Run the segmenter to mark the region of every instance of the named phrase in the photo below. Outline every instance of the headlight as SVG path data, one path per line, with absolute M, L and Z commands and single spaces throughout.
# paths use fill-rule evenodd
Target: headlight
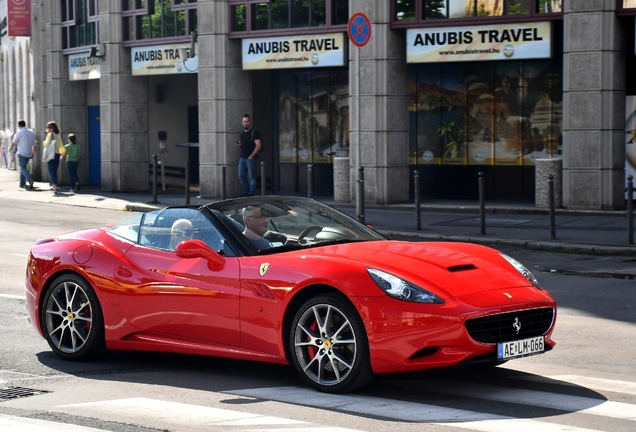
M 539 289 L 543 289 L 539 282 L 529 270 L 522 264 L 513 258 L 502 253 L 499 254 L 508 261 L 518 272 L 535 286 Z
M 369 268 L 367 270 L 371 277 L 382 290 L 390 296 L 401 300 L 424 303 L 437 304 L 444 303 L 443 299 L 436 295 L 422 288 L 395 276 L 380 270 Z

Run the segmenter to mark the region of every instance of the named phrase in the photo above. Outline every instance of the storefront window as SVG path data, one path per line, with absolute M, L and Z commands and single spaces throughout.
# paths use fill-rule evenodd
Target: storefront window
M 537 11 L 540 13 L 553 13 L 562 12 L 562 0 L 538 0 L 537 5 Z M 634 0 L 629 0 L 632 1 Z
M 623 0 L 623 8 L 636 8 L 636 0 Z
M 400 27 L 416 27 L 418 23 L 423 24 L 429 23 L 433 20 L 443 20 L 448 19 L 461 20 L 498 18 L 535 16 L 541 14 L 562 13 L 562 0 L 393 0 L 393 24 L 402 23 Z M 409 26 L 409 22 L 414 25 Z
M 129 41 L 164 38 L 189 37 L 191 31 L 196 31 L 196 1 L 192 0 L 123 0 L 123 33 L 124 41 Z
M 411 77 L 409 109 L 410 123 L 410 164 L 429 165 L 533 165 L 536 158 L 557 156 L 561 153 L 562 137 L 562 99 L 561 68 L 553 65 L 552 61 L 537 60 L 531 61 L 491 62 L 460 64 L 432 64 L 411 66 Z
M 231 13 L 232 21 L 232 31 L 245 31 L 247 27 L 246 26 L 247 21 L 246 12 L 246 5 L 242 4 L 243 5 L 237 5 L 232 7 L 232 15 Z
M 295 163 L 331 163 L 332 157 L 348 155 L 349 145 L 349 107 L 348 74 L 346 70 L 330 72 L 303 72 L 290 70 L 279 72 L 279 161 Z
M 348 0 L 279 0 L 267 2 L 255 0 L 229 0 L 232 28 L 232 32 L 268 31 L 296 28 L 320 28 L 320 32 L 326 28 L 334 26 L 346 26 L 349 18 Z M 331 12 L 331 23 L 327 22 L 329 9 Z
M 78 1 L 72 0 L 61 0 L 62 18 L 62 49 L 68 49 L 96 45 L 98 42 L 98 14 L 96 0 L 82 0 Z

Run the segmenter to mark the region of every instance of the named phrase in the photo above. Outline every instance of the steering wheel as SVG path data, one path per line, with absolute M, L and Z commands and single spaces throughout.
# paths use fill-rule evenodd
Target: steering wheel
M 322 227 L 313 225 L 315 226 L 310 226 L 302 231 L 300 235 L 298 237 L 297 242 L 300 244 L 303 239 L 311 232 L 315 230 L 319 231 L 322 230 Z

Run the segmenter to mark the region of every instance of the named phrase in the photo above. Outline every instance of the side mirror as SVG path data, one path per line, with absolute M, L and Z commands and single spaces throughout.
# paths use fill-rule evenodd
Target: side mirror
M 211 265 L 211 270 L 219 270 L 223 268 L 225 263 L 225 259 L 207 245 L 207 244 L 200 240 L 186 240 L 178 244 L 175 249 L 175 252 L 178 257 L 186 259 L 197 258 L 202 258 L 207 260 Z

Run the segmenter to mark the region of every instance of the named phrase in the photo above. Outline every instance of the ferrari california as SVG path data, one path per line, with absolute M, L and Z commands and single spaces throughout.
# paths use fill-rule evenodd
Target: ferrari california
M 135 350 L 193 354 L 293 365 L 304 381 L 319 391 L 338 393 L 356 390 L 369 383 L 375 375 L 452 366 L 460 363 L 493 366 L 517 358 L 544 353 L 554 348 L 553 334 L 557 305 L 528 269 L 511 257 L 489 247 L 466 243 L 392 241 L 335 209 L 314 200 L 297 197 L 265 196 L 226 200 L 197 207 L 170 207 L 136 216 L 117 225 L 81 231 L 38 240 L 29 253 L 26 274 L 28 318 L 58 356 L 70 360 L 87 360 L 111 350 Z

